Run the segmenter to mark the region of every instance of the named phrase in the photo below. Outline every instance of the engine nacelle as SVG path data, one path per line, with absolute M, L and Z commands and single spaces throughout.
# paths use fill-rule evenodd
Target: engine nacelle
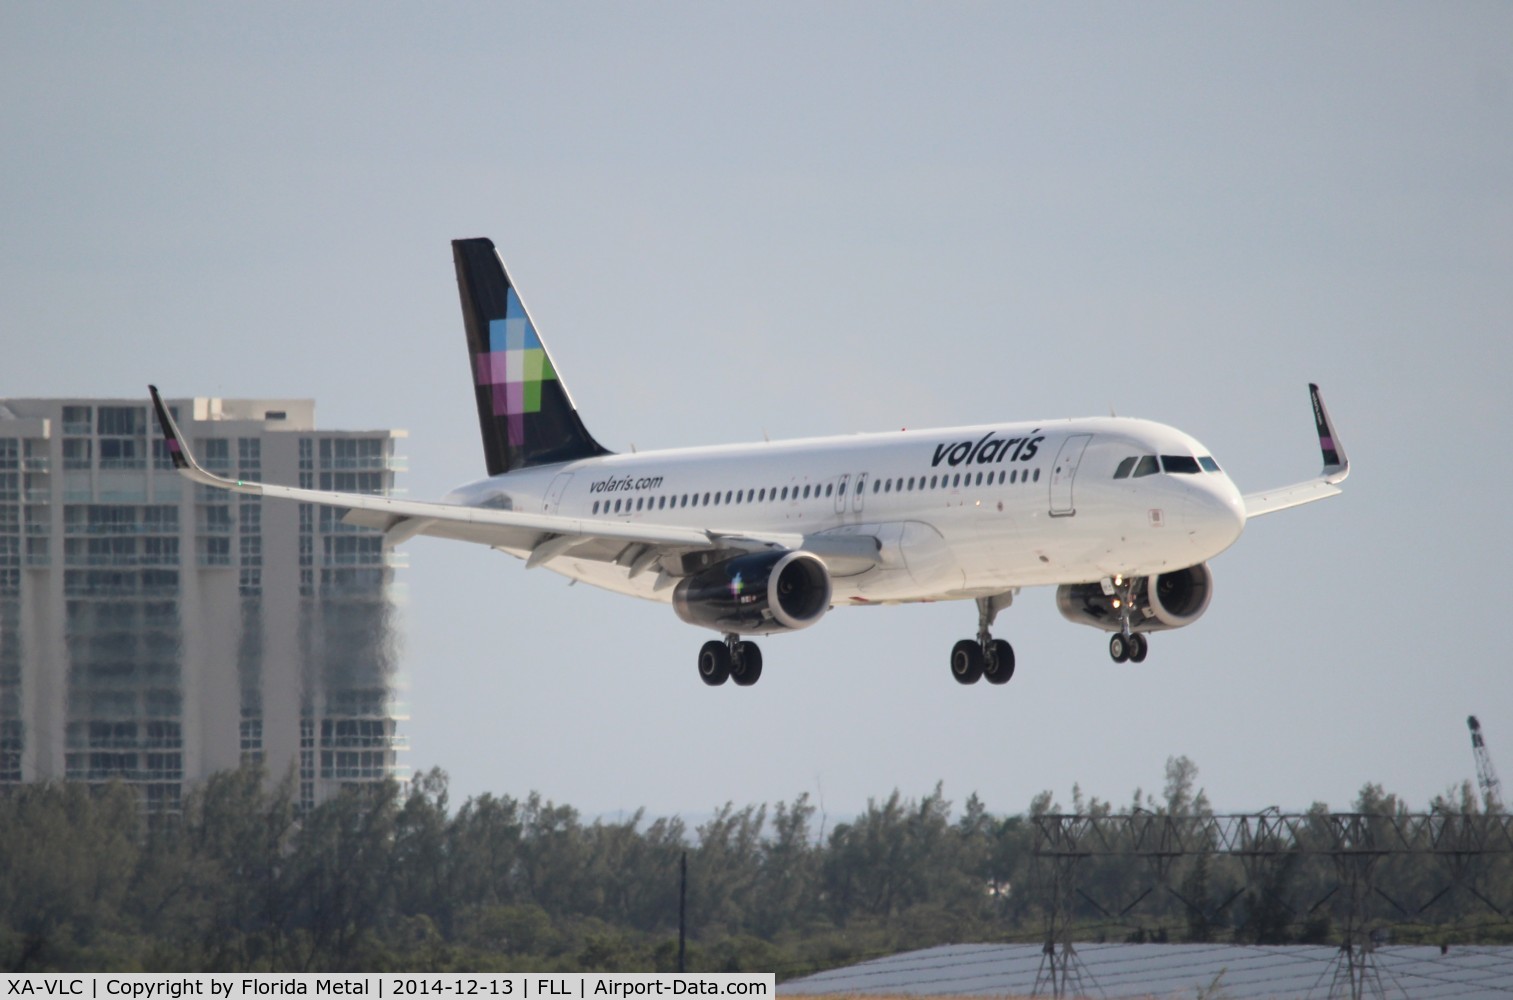
M 1131 624 L 1134 631 L 1149 632 L 1186 626 L 1194 622 L 1206 611 L 1212 597 L 1213 577 L 1205 562 L 1189 568 L 1142 579 L 1136 584 Z M 1114 632 L 1122 628 L 1121 612 L 1113 606 L 1117 596 L 1106 595 L 1099 583 L 1061 585 L 1057 591 L 1057 607 L 1068 620 Z
M 724 632 L 753 635 L 801 629 L 816 623 L 830 607 L 832 588 L 827 566 L 815 555 L 802 551 L 752 553 L 726 560 L 682 580 L 674 590 L 672 603 L 677 615 L 686 622 Z

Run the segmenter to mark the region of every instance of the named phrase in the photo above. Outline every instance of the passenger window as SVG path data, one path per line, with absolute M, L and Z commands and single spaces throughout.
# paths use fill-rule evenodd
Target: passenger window
M 983 485 L 983 474 L 979 471 L 976 475 L 976 485 L 979 486 Z
M 839 495 L 844 496 L 846 491 L 846 481 L 842 480 L 838 487 L 838 491 Z
M 681 499 L 680 506 L 686 508 L 689 502 L 689 496 L 686 494 L 682 494 Z
M 706 492 L 703 496 L 703 500 L 702 501 L 703 505 L 708 506 L 710 503 L 710 493 Z
M 874 479 L 874 494 L 878 493 L 882 486 L 882 479 Z
M 1219 466 L 1215 459 L 1210 456 L 1201 456 L 1198 460 L 1203 469 L 1209 472 L 1217 473 L 1221 471 Z
M 825 496 L 828 497 L 833 496 L 834 484 L 826 484 L 825 491 Z
M 1201 471 L 1197 459 L 1188 455 L 1162 455 L 1161 460 L 1164 471 L 1170 474 L 1197 474 Z
M 765 501 L 766 497 L 766 489 L 762 488 L 758 494 L 758 501 Z
M 727 490 L 725 497 L 725 502 L 728 506 L 732 499 L 732 492 Z
M 1128 478 L 1138 459 L 1138 456 L 1131 456 L 1122 460 L 1119 464 L 1113 476 L 1114 480 Z
M 592 506 L 592 514 L 598 514 L 599 508 L 599 502 L 595 501 Z
M 1155 474 L 1159 472 L 1159 466 L 1155 457 L 1150 455 L 1140 457 L 1133 471 L 1133 477 L 1138 478 Z M 1036 479 L 1038 482 L 1038 468 L 1036 471 Z
M 811 489 L 809 485 L 805 485 L 803 489 L 803 499 L 808 499 L 810 496 L 810 491 Z
M 786 501 L 788 498 L 788 487 L 784 486 L 781 491 L 781 499 Z
M 952 477 L 952 484 L 953 488 L 959 487 L 961 478 L 960 474 L 957 474 Z
M 1037 468 L 1034 470 L 1033 481 L 1038 482 L 1040 478 L 1040 470 L 1041 469 Z

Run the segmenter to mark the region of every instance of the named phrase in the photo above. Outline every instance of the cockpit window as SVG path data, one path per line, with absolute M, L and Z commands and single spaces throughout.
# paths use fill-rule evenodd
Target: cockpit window
M 1126 458 L 1120 462 L 1113 476 L 1114 480 L 1128 478 L 1139 456 L 1132 456 Z
M 1170 474 L 1198 474 L 1201 470 L 1197 459 L 1188 455 L 1162 455 L 1161 460 L 1164 471 Z
M 1209 456 L 1200 456 L 1198 460 L 1203 469 L 1207 471 L 1216 473 L 1221 471 L 1219 465 L 1213 457 Z
M 1156 457 L 1151 455 L 1148 455 L 1140 457 L 1132 475 L 1136 478 L 1157 474 L 1160 470 Z

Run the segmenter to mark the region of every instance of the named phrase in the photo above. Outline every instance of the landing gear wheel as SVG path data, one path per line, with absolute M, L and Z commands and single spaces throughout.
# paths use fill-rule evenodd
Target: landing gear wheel
M 1005 684 L 1012 678 L 1015 668 L 1015 655 L 1011 644 L 1001 639 L 991 640 L 990 655 L 985 651 L 983 675 L 990 683 L 997 685 Z
M 984 658 L 982 647 L 976 640 L 964 639 L 954 645 L 951 655 L 951 666 L 952 674 L 958 682 L 965 685 L 975 683 L 983 676 Z
M 1127 638 L 1121 633 L 1115 633 L 1111 638 L 1109 644 L 1109 653 L 1115 663 L 1124 663 L 1130 658 L 1131 646 L 1131 638 Z
M 1148 638 L 1142 633 L 1135 633 L 1130 636 L 1129 661 L 1135 663 L 1140 663 L 1144 661 L 1149 650 Z
M 720 686 L 731 676 L 731 653 L 725 642 L 720 640 L 710 640 L 701 647 L 698 660 L 698 668 L 701 679 L 709 686 Z
M 755 684 L 762 674 L 763 661 L 760 649 L 755 642 L 742 641 L 735 644 L 730 669 L 730 677 L 738 686 L 749 686 Z

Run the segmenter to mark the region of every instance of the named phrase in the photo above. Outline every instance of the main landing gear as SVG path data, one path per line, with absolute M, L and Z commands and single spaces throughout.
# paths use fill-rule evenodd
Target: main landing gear
M 751 686 L 761 677 L 763 662 L 760 649 L 755 642 L 740 640 L 737 634 L 728 632 L 722 640 L 710 640 L 701 647 L 698 660 L 699 675 L 708 686 L 718 686 L 724 684 L 727 679 L 732 680 L 739 686 Z
M 952 675 L 960 684 L 973 684 L 983 677 L 993 684 L 1005 684 L 1012 678 L 1015 667 L 1015 656 L 1012 646 L 1005 640 L 993 638 L 989 632 L 999 610 L 1012 602 L 1012 592 L 978 599 L 979 627 L 976 639 L 963 639 L 954 645 L 950 659 Z

